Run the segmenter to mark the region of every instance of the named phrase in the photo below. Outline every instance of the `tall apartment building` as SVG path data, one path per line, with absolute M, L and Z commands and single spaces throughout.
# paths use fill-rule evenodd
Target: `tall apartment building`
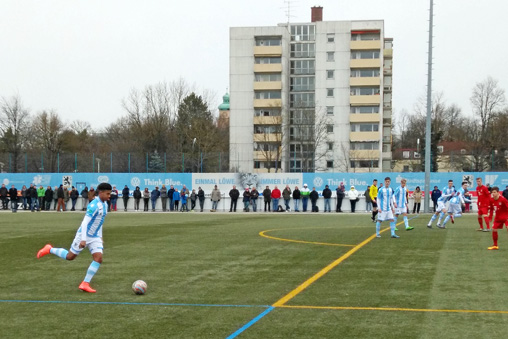
M 391 170 L 392 62 L 392 38 L 384 38 L 384 21 L 322 21 L 322 7 L 313 7 L 311 23 L 292 23 L 269 27 L 236 27 L 230 29 L 230 169 L 241 172 L 362 172 Z

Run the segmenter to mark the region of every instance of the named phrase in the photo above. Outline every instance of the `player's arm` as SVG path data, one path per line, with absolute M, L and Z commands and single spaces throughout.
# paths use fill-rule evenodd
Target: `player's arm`
M 375 187 L 373 184 L 369 190 L 369 195 L 372 201 L 376 201 L 377 203 L 377 196 L 374 196 L 374 193 Z
M 379 195 L 376 199 L 377 207 L 378 205 L 378 210 L 379 212 L 383 212 L 382 209 L 382 204 L 381 206 Z
M 392 208 L 392 209 L 397 208 L 396 198 L 394 197 L 397 195 L 393 194 L 390 202 L 392 203 L 390 204 Z

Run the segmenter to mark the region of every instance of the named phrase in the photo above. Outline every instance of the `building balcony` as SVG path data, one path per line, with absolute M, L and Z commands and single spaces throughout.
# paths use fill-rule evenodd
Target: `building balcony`
M 282 122 L 282 117 L 280 116 L 256 116 L 255 118 L 254 116 L 253 123 L 255 125 L 280 125 Z
M 277 154 L 277 152 L 275 151 L 254 151 L 253 158 L 254 161 L 274 161 L 278 158 L 276 157 L 279 156 L 279 163 L 280 161 L 281 154 Z
M 255 108 L 263 108 L 278 107 L 282 107 L 282 99 L 254 99 L 253 104 Z
M 393 49 L 385 49 L 384 48 L 383 53 L 384 58 L 392 58 L 393 56 Z
M 257 56 L 272 56 L 276 57 L 282 55 L 282 46 L 255 46 L 254 49 L 254 55 Z
M 383 70 L 383 74 L 386 76 L 392 75 L 392 68 L 391 66 L 389 67 L 384 67 Z
M 254 90 L 281 90 L 282 88 L 282 82 L 280 81 L 267 81 L 265 82 L 254 82 Z
M 380 86 L 381 82 L 381 81 L 380 77 L 350 77 L 350 86 Z
M 254 64 L 254 72 L 257 73 L 271 73 L 282 72 L 282 64 Z
M 254 134 L 253 141 L 256 142 L 269 142 L 280 143 L 282 139 L 282 134 L 280 133 L 261 133 L 259 134 Z
M 381 66 L 381 60 L 379 59 L 351 59 L 350 62 L 350 68 L 380 68 Z
M 352 123 L 371 122 L 379 122 L 380 118 L 380 114 L 376 113 L 372 113 L 374 114 L 350 114 L 350 122 Z
M 369 159 L 375 160 L 379 160 L 380 155 L 380 151 L 378 150 L 351 150 L 350 149 L 349 154 L 350 159 L 359 160 L 371 160 Z
M 364 142 L 371 141 L 380 141 L 381 137 L 381 133 L 378 131 L 374 132 L 350 132 L 350 141 L 353 142 L 359 142 L 366 141 Z
M 385 160 L 391 160 L 392 158 L 392 152 L 382 152 L 382 159 Z
M 355 96 L 350 96 L 350 104 L 353 105 L 379 105 L 381 101 L 381 95 L 353 95 Z
M 366 40 L 364 41 L 351 41 L 350 44 L 350 49 L 353 50 L 380 50 L 382 46 L 382 44 L 380 40 Z

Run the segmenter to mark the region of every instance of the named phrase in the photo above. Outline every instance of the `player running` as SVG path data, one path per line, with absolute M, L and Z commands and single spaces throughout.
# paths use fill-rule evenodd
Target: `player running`
M 63 248 L 54 248 L 49 244 L 45 245 L 37 254 L 37 258 L 40 258 L 51 253 L 65 260 L 74 260 L 86 246 L 92 254 L 93 260 L 88 269 L 84 281 L 79 285 L 79 289 L 93 294 L 97 291 L 91 288 L 89 284 L 92 278 L 98 270 L 102 261 L 103 246 L 102 233 L 102 227 L 107 211 L 107 202 L 110 198 L 112 187 L 109 183 L 102 183 L 97 186 L 98 196 L 89 203 L 85 216 L 76 234 L 69 251 Z
M 407 205 L 408 199 L 407 200 L 408 195 L 408 191 L 406 185 L 407 180 L 402 178 L 400 186 L 396 188 L 394 195 L 395 203 L 396 201 L 397 208 L 395 208 L 395 216 L 394 221 L 397 226 L 397 219 L 400 214 L 404 215 L 403 216 L 403 220 L 405 225 L 406 232 L 414 229 L 413 227 L 409 226 L 408 222 L 407 213 L 408 209 Z
M 478 220 L 480 227 L 477 231 L 482 231 L 486 232 L 490 231 L 490 221 L 491 219 L 488 214 L 490 206 L 491 195 L 487 187 L 482 184 L 482 178 L 476 178 L 477 186 L 476 190 L 478 198 L 477 202 L 478 208 Z M 483 225 L 484 220 L 487 228 L 485 229 Z
M 458 218 L 462 216 L 462 205 L 466 202 L 471 203 L 471 200 L 467 199 L 464 194 L 465 194 L 465 189 L 467 189 L 467 182 L 462 182 L 462 186 L 457 190 L 454 196 L 450 199 L 448 211 L 448 215 L 445 219 L 442 226 L 437 226 L 442 229 L 446 228 L 446 224 L 450 219 L 453 224 L 454 222 L 454 218 Z
M 380 238 L 380 226 L 383 221 L 390 221 L 391 237 L 394 238 L 401 238 L 395 234 L 395 223 L 393 213 L 394 209 L 397 208 L 397 205 L 394 198 L 394 191 L 389 187 L 391 180 L 389 177 L 385 177 L 385 186 L 379 190 L 377 196 L 377 204 L 379 213 L 376 224 L 376 237 Z
M 373 208 L 372 215 L 371 220 L 372 218 L 372 222 L 376 222 L 376 216 L 378 213 L 377 197 L 378 193 L 377 183 L 377 179 L 374 179 L 372 185 L 370 186 L 369 195 L 371 199 Z
M 507 223 L 508 217 L 508 200 L 501 195 L 498 187 L 493 187 L 491 191 L 492 196 L 489 202 L 489 208 L 491 212 L 495 212 L 495 216 L 492 229 L 493 246 L 489 247 L 488 246 L 488 250 L 498 250 L 498 229 L 502 229 L 504 224 Z
M 445 214 L 447 210 L 446 209 L 446 204 L 451 198 L 455 193 L 455 189 L 453 186 L 453 180 L 449 180 L 448 182 L 448 186 L 442 189 L 442 195 L 438 198 L 436 211 L 431 218 L 431 219 L 427 225 L 428 228 L 432 228 L 432 224 L 435 219 L 439 216 L 438 222 L 437 223 L 437 227 L 441 227 L 441 221 Z

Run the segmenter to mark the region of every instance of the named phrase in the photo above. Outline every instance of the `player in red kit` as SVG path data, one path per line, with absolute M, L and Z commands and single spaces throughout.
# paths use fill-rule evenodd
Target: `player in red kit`
M 492 230 L 493 246 L 487 248 L 490 250 L 498 250 L 498 234 L 497 229 L 503 229 L 504 225 L 508 219 L 508 200 L 501 195 L 498 187 L 493 187 L 491 191 L 492 197 L 490 200 L 490 211 L 495 212 L 495 216 L 493 225 Z
M 490 219 L 488 214 L 491 195 L 487 187 L 482 184 L 482 179 L 478 177 L 476 180 L 477 184 L 476 192 L 477 192 L 478 199 L 477 203 L 478 207 L 478 220 L 480 227 L 477 231 L 490 231 Z M 486 229 L 484 229 L 483 222 L 485 219 Z

